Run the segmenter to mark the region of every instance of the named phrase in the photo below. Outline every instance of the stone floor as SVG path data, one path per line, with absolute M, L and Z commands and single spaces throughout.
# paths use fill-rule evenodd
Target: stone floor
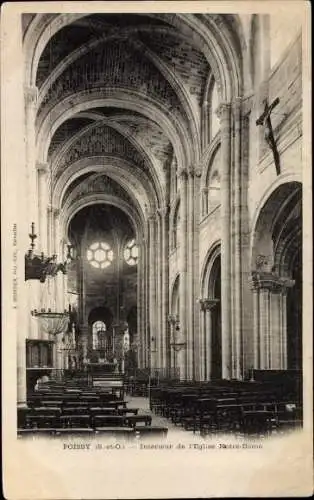
M 152 426 L 162 426 L 168 428 L 168 437 L 175 434 L 177 438 L 177 436 L 187 437 L 187 435 L 192 434 L 188 431 L 185 431 L 182 427 L 174 425 L 169 418 L 167 419 L 161 416 L 156 414 L 150 410 L 149 405 L 149 399 L 144 397 L 139 397 L 131 396 L 127 395 L 125 399 L 128 401 L 128 407 L 133 408 L 139 408 L 139 413 L 143 414 L 147 414 L 152 416 Z

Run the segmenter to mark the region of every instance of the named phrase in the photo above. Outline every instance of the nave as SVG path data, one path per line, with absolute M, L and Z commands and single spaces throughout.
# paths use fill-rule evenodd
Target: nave
M 28 409 L 18 409 L 18 436 L 40 436 L 61 437 L 65 435 L 75 437 L 109 437 L 115 440 L 153 438 L 184 439 L 189 431 L 202 437 L 214 437 L 230 435 L 240 438 L 263 438 L 284 433 L 288 430 L 300 429 L 302 425 L 302 407 L 301 380 L 297 382 L 290 374 L 290 379 L 278 372 L 270 377 L 269 373 L 255 372 L 255 376 L 258 380 L 244 382 L 234 381 L 225 381 L 203 384 L 166 381 L 161 382 L 153 379 L 137 381 L 133 375 L 128 379 L 119 375 L 108 375 L 102 378 L 102 387 L 92 386 L 82 377 L 75 377 L 58 383 L 50 381 L 41 383 L 37 391 L 28 396 Z
M 3 205 L 12 238 L 8 238 L 9 288 L 5 297 L 16 336 L 18 426 L 28 432 L 51 428 L 53 434 L 74 432 L 76 425 L 92 433 L 107 432 L 106 427 L 122 427 L 121 433 L 165 433 L 164 428 L 206 434 L 223 431 L 268 433 L 302 421 L 303 331 L 304 240 L 303 215 L 305 158 L 302 154 L 303 138 L 302 93 L 302 28 L 293 16 L 289 31 L 280 25 L 278 16 L 257 14 L 156 14 L 88 13 L 24 14 L 15 19 L 15 47 L 21 63 L 10 89 L 15 99 L 6 99 L 7 136 L 14 137 L 14 147 L 5 143 L 8 188 L 15 186 L 15 199 L 5 198 Z M 127 398 L 148 397 L 151 420 L 135 414 L 136 402 Z M 278 33 L 286 36 L 285 43 L 278 43 Z M 120 386 L 118 396 L 109 381 Z M 162 418 L 161 431 L 154 418 Z

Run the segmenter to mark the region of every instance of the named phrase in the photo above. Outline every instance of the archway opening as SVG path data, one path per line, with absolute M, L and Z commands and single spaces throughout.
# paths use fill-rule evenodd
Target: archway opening
M 211 305 L 211 327 L 212 325 L 210 350 L 211 360 L 211 379 L 221 379 L 222 375 L 222 360 L 221 325 L 221 257 L 219 254 L 213 264 L 212 273 L 212 286 L 210 291 L 209 289 L 209 296 L 213 296 L 213 302 Z
M 88 318 L 89 332 L 89 337 L 88 341 L 89 349 L 89 358 L 90 362 L 112 361 L 113 357 L 113 353 L 114 343 L 112 326 L 113 316 L 109 308 L 103 307 L 97 307 L 91 311 Z
M 254 235 L 253 254 L 253 282 L 256 290 L 255 329 L 255 367 L 264 370 L 302 370 L 302 185 L 298 182 L 288 182 L 277 187 L 264 204 L 259 214 Z

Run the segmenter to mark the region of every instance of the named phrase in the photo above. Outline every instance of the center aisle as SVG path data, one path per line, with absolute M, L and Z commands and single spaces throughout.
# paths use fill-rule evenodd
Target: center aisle
M 128 408 L 138 408 L 140 414 L 144 414 L 151 415 L 152 419 L 151 426 L 157 426 L 168 427 L 168 438 L 175 433 L 176 437 L 180 435 L 187 437 L 187 432 L 180 426 L 176 426 L 172 421 L 161 416 L 156 414 L 150 410 L 149 405 L 149 399 L 144 397 L 138 397 L 134 396 L 126 395 L 125 399 L 128 401 Z

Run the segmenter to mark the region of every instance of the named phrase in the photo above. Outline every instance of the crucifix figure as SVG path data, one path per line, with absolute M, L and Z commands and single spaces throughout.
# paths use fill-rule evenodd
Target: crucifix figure
M 262 125 L 264 128 L 264 136 L 267 143 L 272 150 L 277 174 L 278 176 L 280 173 L 280 158 L 275 139 L 273 134 L 273 130 L 271 120 L 271 113 L 274 108 L 278 105 L 280 101 L 278 97 L 271 103 L 273 104 L 269 105 L 267 99 L 264 100 L 264 110 L 262 114 L 256 121 L 256 126 Z

